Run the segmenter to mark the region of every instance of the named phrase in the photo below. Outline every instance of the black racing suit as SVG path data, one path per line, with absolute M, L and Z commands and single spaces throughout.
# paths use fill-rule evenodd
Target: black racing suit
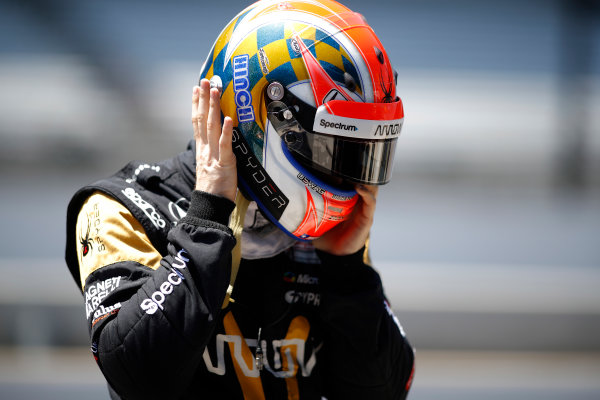
M 192 190 L 194 182 L 194 149 L 190 148 L 176 157 L 154 165 L 131 163 L 112 177 L 83 188 L 73 198 L 68 208 L 66 261 L 73 276 L 80 285 L 78 254 L 104 250 L 101 234 L 90 233 L 91 221 L 86 232 L 76 232 L 75 225 L 83 203 L 93 193 L 102 193 L 123 204 L 143 228 L 143 232 L 160 255 L 155 269 L 125 258 L 106 265 L 98 265 L 85 279 L 83 287 L 93 354 L 108 383 L 112 398 L 278 399 L 401 399 L 406 397 L 412 379 L 413 351 L 385 299 L 379 275 L 363 261 L 363 251 L 347 256 L 336 256 L 299 245 L 268 259 L 242 260 L 232 296 L 233 300 L 225 309 L 221 309 L 230 277 L 231 253 L 236 241 L 227 225 L 234 203 L 224 198 Z M 182 218 L 172 211 L 175 203 L 188 214 Z

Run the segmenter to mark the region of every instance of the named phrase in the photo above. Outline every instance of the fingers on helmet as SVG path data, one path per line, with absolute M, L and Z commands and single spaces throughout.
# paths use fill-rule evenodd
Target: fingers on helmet
M 219 146 L 220 160 L 223 162 L 230 162 L 236 159 L 235 158 L 232 148 L 233 124 L 233 120 L 229 117 L 225 117 L 223 124 L 222 132 L 221 136 L 219 140 Z

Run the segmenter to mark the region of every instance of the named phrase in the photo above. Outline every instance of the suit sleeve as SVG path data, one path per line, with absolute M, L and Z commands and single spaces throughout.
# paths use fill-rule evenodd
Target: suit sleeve
M 90 197 L 79 214 L 77 228 L 81 246 L 78 250 L 87 317 L 94 356 L 107 380 L 114 390 L 125 399 L 175 398 L 187 387 L 201 359 L 204 348 L 215 327 L 229 282 L 231 266 L 231 251 L 235 244 L 235 239 L 226 224 L 234 204 L 227 199 L 199 192 L 193 192 L 188 213 L 168 234 L 168 254 L 163 259 L 152 247 L 138 222 L 118 203 Z
M 328 374 L 326 381 L 326 396 L 329 400 L 340 399 L 404 399 L 409 390 L 413 372 L 414 356 L 413 350 L 406 338 L 403 330 L 385 298 L 379 273 L 363 262 L 364 249 L 354 254 L 341 257 L 318 251 L 323 267 L 321 274 L 322 294 L 320 313 L 326 335 L 324 348 Z

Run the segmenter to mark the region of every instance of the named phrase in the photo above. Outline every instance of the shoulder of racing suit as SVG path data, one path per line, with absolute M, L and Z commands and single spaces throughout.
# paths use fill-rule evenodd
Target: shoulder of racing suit
M 77 252 L 78 247 L 86 246 L 87 228 L 82 231 L 77 231 L 77 220 L 82 208 L 91 195 L 95 193 L 100 193 L 115 200 L 123 206 L 141 225 L 152 246 L 163 256 L 167 253 L 167 233 L 187 212 L 194 183 L 183 171 L 183 164 L 190 164 L 191 149 L 175 157 L 155 164 L 150 164 L 137 161 L 131 162 L 111 177 L 103 179 L 82 188 L 75 193 L 67 208 L 67 228 L 65 258 L 69 269 L 75 281 L 79 284 L 84 280 L 80 275 L 80 268 Z

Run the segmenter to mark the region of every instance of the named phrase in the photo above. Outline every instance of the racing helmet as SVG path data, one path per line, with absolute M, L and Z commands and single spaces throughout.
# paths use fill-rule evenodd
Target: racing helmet
M 293 238 L 307 240 L 315 239 L 349 217 L 358 199 L 354 184 L 382 185 L 390 180 L 395 146 L 402 127 L 404 115 L 402 102 L 396 95 L 396 76 L 383 46 L 363 16 L 332 0 L 262 0 L 244 9 L 225 27 L 216 40 L 201 70 L 200 79 L 206 78 L 221 91 L 221 115 L 230 116 L 234 121 L 233 148 L 237 160 L 239 188 L 250 197 L 269 220 Z

